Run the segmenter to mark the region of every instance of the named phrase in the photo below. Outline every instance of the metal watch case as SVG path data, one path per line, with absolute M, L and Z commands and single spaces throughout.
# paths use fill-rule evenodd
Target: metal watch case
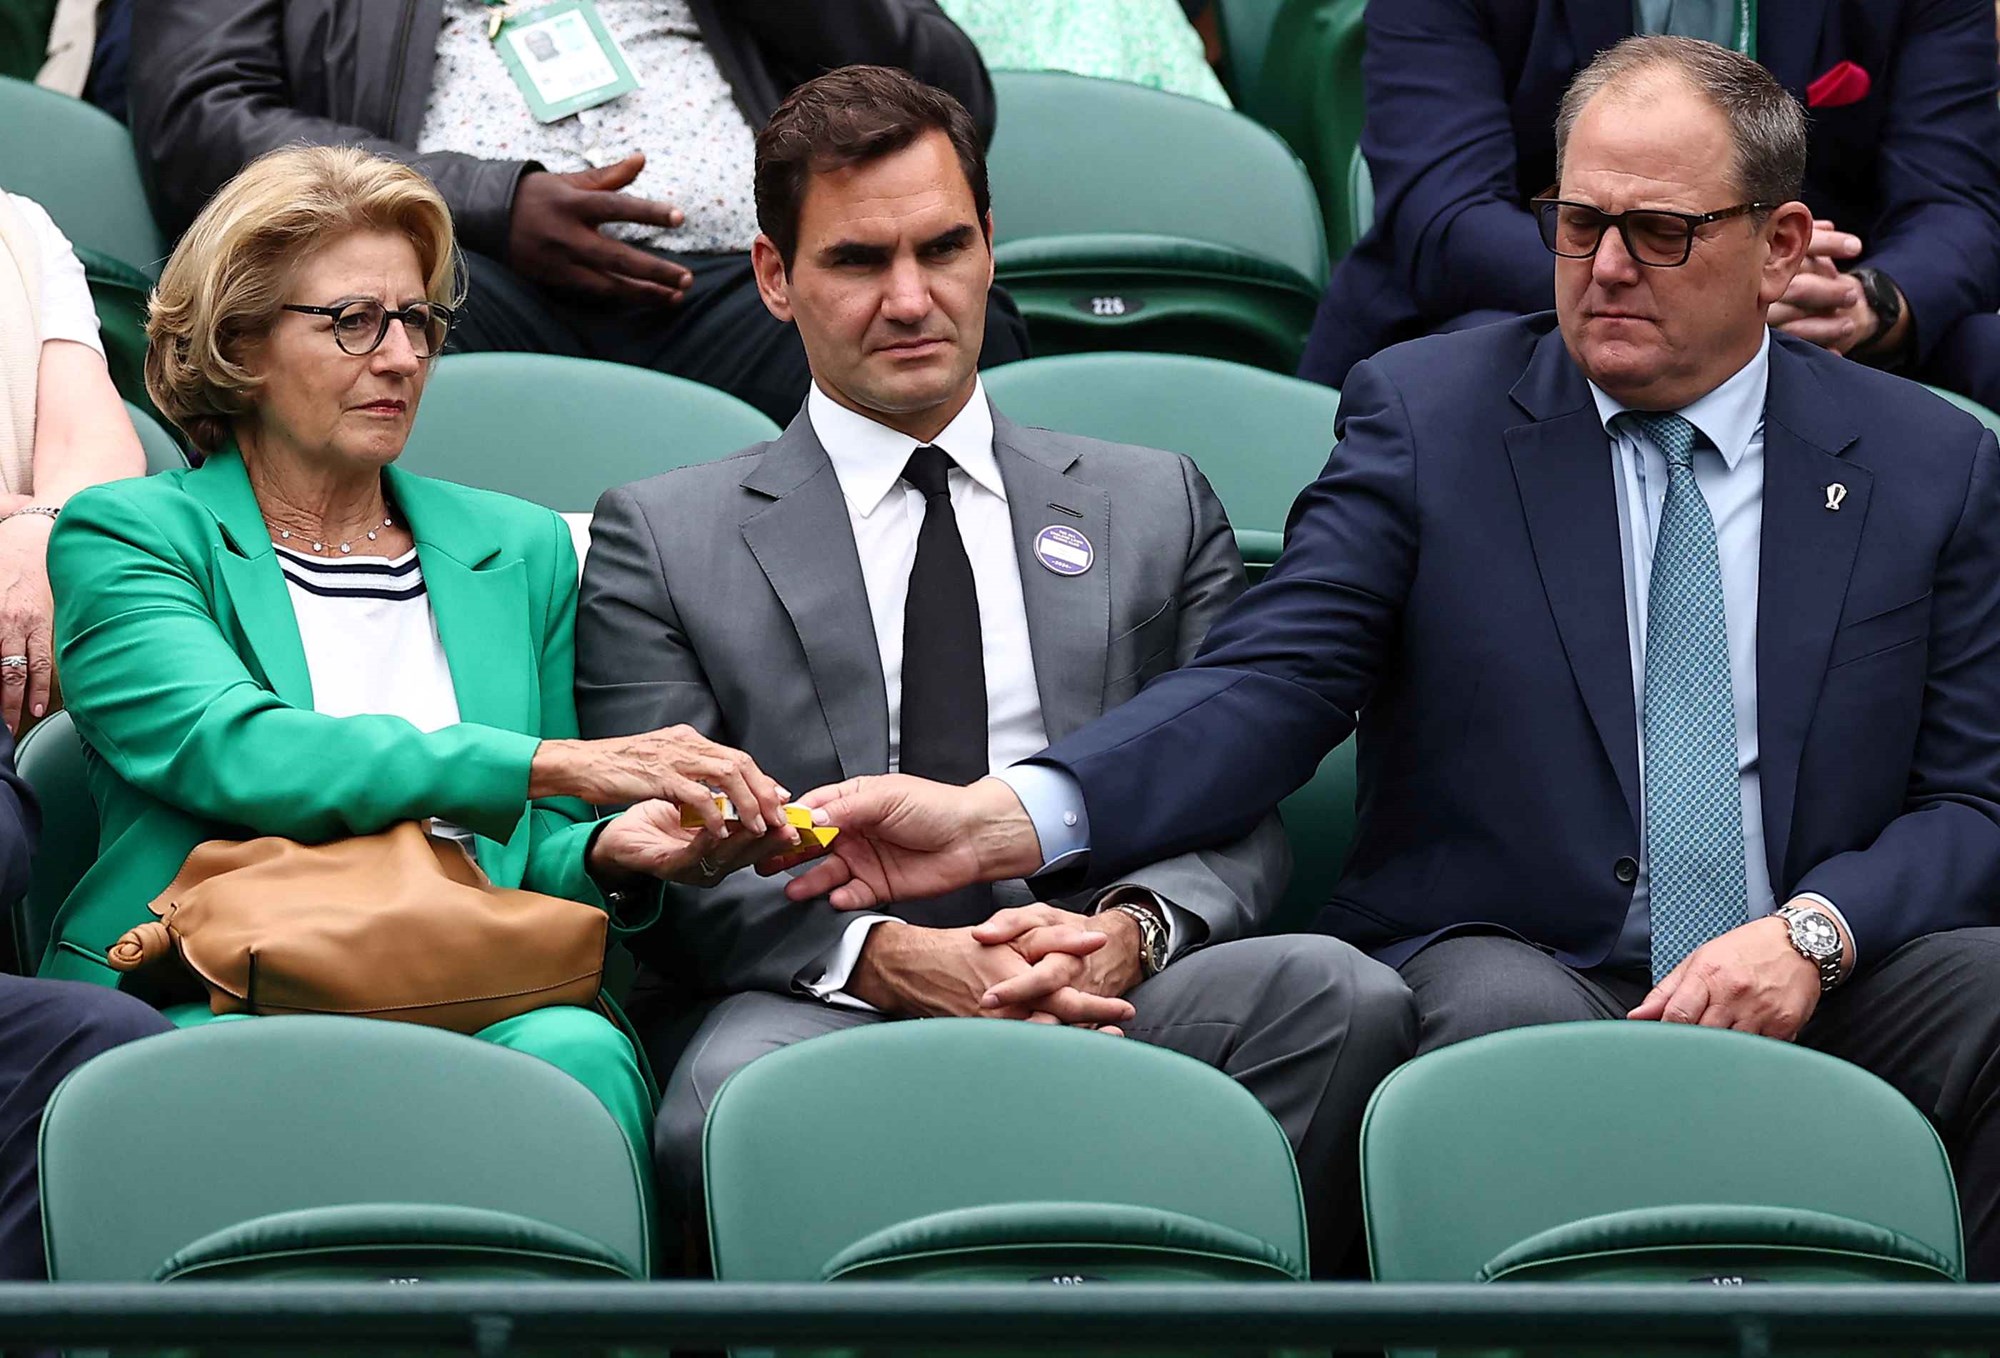
M 1842 981 L 1841 962 L 1843 947 L 1839 929 L 1825 912 L 1807 907 L 1786 906 L 1776 912 L 1788 925 L 1790 943 L 1805 959 L 1814 964 L 1819 974 L 1822 994 L 1829 991 Z

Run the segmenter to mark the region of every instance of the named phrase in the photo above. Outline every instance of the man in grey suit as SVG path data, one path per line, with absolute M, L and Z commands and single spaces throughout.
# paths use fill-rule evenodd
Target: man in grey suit
M 756 271 L 767 307 L 799 327 L 815 378 L 805 408 L 777 441 L 608 493 L 598 504 L 578 615 L 578 705 L 584 732 L 596 736 L 683 723 L 743 749 L 795 788 L 898 768 L 964 784 L 998 769 L 1031 798 L 1036 770 L 1008 768 L 1190 658 L 1212 620 L 1244 585 L 1222 507 L 1191 462 L 1175 455 L 1015 426 L 988 406 L 974 369 L 993 270 L 985 169 L 971 121 L 952 97 L 885 68 L 851 67 L 795 90 L 758 138 Z M 746 873 L 670 897 L 661 927 L 635 943 L 652 985 L 664 981 L 707 1006 L 670 1079 L 654 1137 L 665 1210 L 687 1219 L 699 1202 L 701 1122 L 722 1080 L 758 1055 L 815 1035 L 900 1016 L 979 1015 L 1095 1027 L 1188 1053 L 1239 1079 L 1281 1123 L 1296 1151 L 1321 1266 L 1338 1265 L 1358 1223 L 1355 1142 L 1368 1093 L 1415 1045 L 1412 1001 L 1396 974 L 1329 936 L 1253 937 L 1282 892 L 1289 862 L 1281 826 L 1270 816 L 1240 842 L 1147 865 L 1101 891 L 1037 902 L 1023 882 L 1000 883 L 860 917 L 784 898 L 781 881 Z M 672 1023 L 642 998 L 633 1016 L 657 1035 Z

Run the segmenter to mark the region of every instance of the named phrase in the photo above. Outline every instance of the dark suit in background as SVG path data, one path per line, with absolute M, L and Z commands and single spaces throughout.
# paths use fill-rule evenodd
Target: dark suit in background
M 1588 386 L 1549 314 L 1393 347 L 1348 375 L 1333 459 L 1295 507 L 1286 552 L 1268 577 L 1218 621 L 1197 659 L 1038 758 L 1075 776 L 1089 814 L 1091 879 L 1239 830 L 1312 774 L 1323 753 L 1359 725 L 1359 822 L 1354 851 L 1320 924 L 1405 970 L 1446 935 L 1514 935 L 1587 977 L 1608 960 L 1628 914 L 1641 846 L 1640 765 L 1611 450 Z M 1976 1278 L 2000 1277 L 2000 938 L 1995 922 L 2000 883 L 2000 465 L 1993 436 L 1930 393 L 1776 334 L 1770 350 L 1756 649 L 1762 809 L 1767 865 L 1778 902 L 1815 891 L 1837 904 L 1856 934 L 1859 973 L 1825 998 L 1799 1039 L 1876 1071 L 1939 1122 L 1958 1170 Z M 1838 512 L 1826 508 L 1832 483 L 1847 488 Z
M 805 413 L 775 442 L 608 493 L 597 507 L 578 618 L 578 701 L 583 730 L 594 737 L 684 723 L 750 753 L 767 773 L 794 790 L 888 769 L 887 693 L 864 578 L 839 479 Z M 1298 1154 L 1322 1264 L 1333 1265 L 1355 1223 L 1353 1155 L 1360 1113 L 1373 1084 L 1407 1054 L 1415 1033 L 1407 991 L 1393 973 L 1345 946 L 1320 938 L 1252 938 L 1283 893 L 1289 859 L 1281 826 L 1268 810 L 1242 820 L 1225 844 L 1128 863 L 1116 881 L 1150 889 L 1189 914 L 1203 947 L 1129 992 L 1137 1013 L 1127 1035 L 1189 1053 L 1239 1078 L 1279 1118 Z M 1043 727 L 1052 738 L 1077 730 L 1192 656 L 1210 624 L 1243 587 L 1243 571 L 1221 504 L 1187 458 L 1014 425 L 995 414 L 993 449 L 1006 489 Z M 756 1055 L 815 1034 L 878 1020 L 878 1015 L 809 998 L 805 991 L 854 919 L 823 902 L 788 902 L 780 879 L 739 872 L 711 890 L 670 888 L 660 929 L 631 942 L 647 968 L 645 989 L 665 979 L 716 1004 L 669 1082 L 654 1142 L 666 1210 L 687 1213 L 699 1202 L 699 1127 L 719 1083 Z M 1053 574 L 1034 558 L 1036 534 L 1052 521 L 1079 531 L 1097 550 L 1094 566 L 1080 575 Z M 900 903 L 883 911 L 929 928 L 970 927 L 990 912 L 959 900 Z M 673 1018 L 641 993 L 631 1007 L 665 1074 L 675 1054 L 658 1047 Z M 1020 881 L 996 886 L 993 906 L 1023 905 L 1038 898 Z M 1095 891 L 1053 902 L 1088 914 Z
M 1555 182 L 1555 116 L 1566 85 L 1590 60 L 1634 32 L 1632 0 L 1376 0 L 1367 7 L 1367 121 L 1361 142 L 1375 183 L 1376 225 L 1335 269 L 1301 364 L 1301 376 L 1342 387 L 1353 364 L 1387 345 L 1436 330 L 1549 309 L 1554 303 L 1548 255 L 1524 202 Z M 1759 0 L 1755 56 L 1802 102 L 1811 83 L 1842 60 L 1866 70 L 1871 88 L 1858 102 L 1810 108 L 1810 147 L 1803 199 L 1815 212 L 1863 239 L 1861 262 L 1878 268 L 1901 288 L 1914 318 L 1913 376 L 2000 406 L 2000 218 L 2000 86 L 1993 6 L 1985 0 Z

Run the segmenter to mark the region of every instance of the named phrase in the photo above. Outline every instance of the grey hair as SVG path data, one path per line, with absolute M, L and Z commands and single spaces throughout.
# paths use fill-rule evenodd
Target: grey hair
M 1735 144 L 1734 178 L 1745 201 L 1775 205 L 1797 199 L 1802 192 L 1807 153 L 1806 110 L 1760 63 L 1729 48 L 1699 39 L 1669 35 L 1629 37 L 1602 53 L 1573 79 L 1561 101 L 1556 124 L 1557 173 L 1560 178 L 1567 141 L 1585 106 L 1600 93 L 1628 90 L 1649 75 L 1662 72 L 1676 75 L 1725 115 Z

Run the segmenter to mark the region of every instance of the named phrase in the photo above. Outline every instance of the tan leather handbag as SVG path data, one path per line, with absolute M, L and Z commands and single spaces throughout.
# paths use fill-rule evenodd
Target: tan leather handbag
M 192 852 L 172 884 L 149 907 L 158 918 L 129 931 L 109 952 L 111 966 L 125 972 L 177 954 L 207 987 L 215 1014 L 339 1014 L 405 1021 L 470 1033 L 511 1017 L 553 1005 L 591 1005 L 599 995 L 608 929 L 607 913 L 593 905 L 492 884 L 459 844 L 427 834 L 423 824 L 405 821 L 381 833 L 310 846 L 279 837 L 203 843 Z

